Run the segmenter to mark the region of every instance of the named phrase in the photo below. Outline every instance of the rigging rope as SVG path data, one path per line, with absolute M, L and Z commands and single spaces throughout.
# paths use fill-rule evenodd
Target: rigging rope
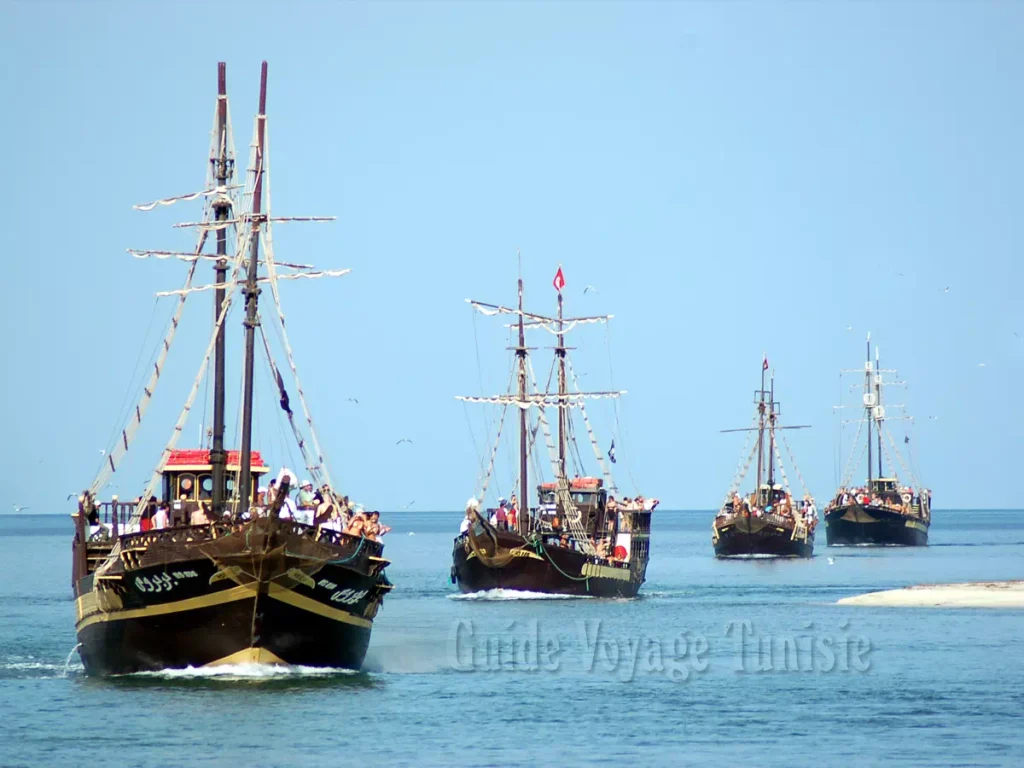
M 803 477 L 796 462 L 795 458 L 785 438 L 784 434 L 779 433 L 784 447 L 789 457 L 805 495 L 813 498 Z
M 754 431 L 748 430 L 745 440 L 740 452 L 740 457 L 737 467 L 723 503 L 723 506 L 731 500 L 739 488 L 746 474 L 753 459 L 754 452 L 756 451 L 756 443 L 753 447 L 745 462 L 743 457 Z M 759 415 L 755 413 L 752 424 L 757 424 Z
M 850 451 L 846 466 L 843 473 L 841 487 L 849 487 L 852 477 L 854 462 L 856 455 L 856 450 L 863 428 L 864 421 L 860 420 L 858 424 L 858 428 L 852 445 Z M 859 457 L 856 462 L 859 463 Z

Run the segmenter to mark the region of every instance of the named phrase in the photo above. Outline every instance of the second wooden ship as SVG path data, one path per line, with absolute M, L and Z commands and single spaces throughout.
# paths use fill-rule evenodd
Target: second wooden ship
M 807 425 L 782 426 L 779 422 L 780 404 L 774 397 L 774 373 L 769 390 L 765 390 L 765 375 L 769 365 L 766 358 L 762 364 L 761 387 L 755 394 L 755 426 L 726 432 L 744 431 L 757 438 L 748 456 L 745 445 L 741 453 L 742 464 L 712 525 L 712 543 L 717 557 L 812 557 L 817 514 L 813 499 L 805 487 L 802 499 L 793 499 L 779 449 L 781 440 L 797 473 L 795 460 L 780 431 L 790 429 L 804 429 Z M 738 492 L 756 454 L 756 481 L 753 491 L 743 496 Z
M 462 397 L 464 401 L 502 405 L 502 419 L 479 496 L 485 498 L 507 411 L 518 415 L 519 446 L 518 457 L 518 501 L 513 493 L 510 504 L 499 498 L 497 507 L 485 510 L 475 496 L 467 505 L 465 522 L 453 546 L 452 581 L 465 593 L 499 589 L 567 595 L 605 597 L 635 597 L 644 581 L 649 557 L 652 512 L 658 501 L 639 497 L 627 500 L 614 498 L 615 485 L 587 418 L 585 401 L 622 396 L 620 391 L 591 392 L 569 391 L 567 377 L 571 372 L 564 335 L 577 325 L 608 321 L 611 316 L 563 317 L 564 276 L 560 267 L 553 283 L 558 293 L 558 312 L 556 318 L 530 313 L 523 310 L 523 280 L 518 281 L 518 308 L 512 308 L 472 301 L 473 308 L 487 315 L 513 315 L 518 338 L 514 391 L 494 397 Z M 525 336 L 526 329 L 544 329 L 556 337 L 554 368 L 557 373 L 557 390 L 550 392 L 537 389 Z M 583 463 L 575 442 L 571 413 L 577 410 L 583 420 L 603 476 L 569 476 L 567 463 L 572 449 L 575 462 Z M 544 433 L 555 480 L 538 484 L 535 504 L 531 504 L 529 464 L 539 431 Z M 557 420 L 557 447 L 553 442 L 545 411 L 554 408 Z M 609 450 L 609 460 L 614 462 L 614 450 Z

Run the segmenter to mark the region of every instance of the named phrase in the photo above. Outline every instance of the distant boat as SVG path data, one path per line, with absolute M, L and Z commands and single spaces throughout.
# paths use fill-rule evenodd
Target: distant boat
M 864 417 L 843 423 L 858 423 L 857 432 L 840 488 L 824 512 L 828 546 L 861 545 L 927 546 L 931 515 L 931 491 L 923 488 L 886 428 L 886 421 L 910 418 L 888 416 L 882 402 L 883 386 L 898 383 L 884 381 L 884 374 L 897 374 L 895 369 L 885 370 L 880 368 L 878 347 L 875 351 L 875 362 L 871 360 L 870 333 L 867 340 L 867 356 L 864 368 L 844 372 L 864 374 L 862 402 Z M 860 437 L 866 424 L 867 479 L 864 485 L 853 488 L 851 482 L 855 458 L 859 456 Z M 909 484 L 899 476 L 894 460 L 909 478 Z M 883 456 L 888 467 L 883 467 Z
M 145 210 L 201 197 L 206 203 L 203 221 L 188 225 L 199 228 L 197 247 L 190 253 L 135 251 L 136 257 L 178 258 L 190 264 L 184 290 L 173 291 L 179 302 L 141 400 L 105 457 L 95 482 L 79 496 L 72 553 L 78 649 L 87 675 L 105 675 L 247 662 L 358 669 L 362 665 L 374 618 L 390 586 L 379 540 L 344 533 L 324 519 L 285 519 L 286 499 L 296 485 L 293 475 L 282 469 L 275 498 L 268 502 L 258 484 L 269 469 L 252 446 L 254 364 L 256 331 L 276 317 L 290 370 L 295 370 L 279 304 L 277 279 L 338 275 L 342 272 L 275 272 L 290 266 L 273 258 L 269 211 L 263 208 L 266 142 L 266 66 L 263 62 L 252 159 L 242 196 L 233 182 L 234 161 L 223 64 L 219 65 L 217 103 L 206 190 L 141 206 Z M 182 412 L 150 482 L 137 502 L 99 501 L 97 493 L 121 464 L 155 389 L 187 295 L 214 288 L 213 325 L 205 355 Z M 246 301 L 239 450 L 225 450 L 225 317 L 239 286 Z M 283 379 L 266 345 L 266 360 L 307 468 L 322 493 L 321 514 L 343 511 L 342 500 L 333 488 L 301 389 L 296 382 L 315 456 L 293 417 Z M 182 450 L 175 447 L 213 355 L 213 416 L 209 447 Z M 207 260 L 215 262 L 215 284 L 199 287 L 190 284 L 197 265 Z M 259 282 L 269 287 L 273 300 L 264 319 L 258 314 Z M 216 238 L 216 254 L 202 253 L 209 234 Z M 309 499 L 296 513 L 313 516 Z
M 782 426 L 779 422 L 780 404 L 774 399 L 774 373 L 769 390 L 765 390 L 765 376 L 768 366 L 766 358 L 762 365 L 761 388 L 755 392 L 755 426 L 726 432 L 747 432 L 748 436 L 756 433 L 756 442 L 744 462 L 712 524 L 712 541 L 716 557 L 768 556 L 808 558 L 812 556 L 817 515 L 813 500 L 805 488 L 803 499 L 794 501 L 783 466 L 776 433 L 785 429 L 804 429 L 807 425 Z M 756 483 L 752 492 L 741 496 L 738 492 L 756 454 Z M 790 454 L 790 460 L 795 469 L 795 461 Z M 789 445 L 782 441 L 787 453 Z M 747 453 L 745 444 L 741 457 Z
M 610 316 L 563 318 L 563 276 L 560 267 L 554 283 L 559 295 L 557 318 L 523 311 L 523 280 L 518 281 L 518 309 L 472 301 L 473 308 L 487 315 L 507 314 L 517 318 L 512 328 L 518 330 L 517 363 L 509 382 L 518 381 L 513 391 L 494 397 L 460 397 L 465 401 L 502 405 L 502 422 L 510 409 L 519 419 L 518 484 L 520 499 L 508 523 L 511 505 L 488 509 L 469 507 L 468 528 L 453 541 L 452 580 L 463 593 L 499 589 L 598 597 L 635 597 L 644 581 L 649 557 L 651 518 L 657 501 L 638 497 L 625 505 L 610 496 L 615 486 L 586 416 L 585 400 L 619 397 L 624 391 L 588 392 L 568 391 L 567 376 L 570 371 L 564 334 L 579 324 L 609 321 Z M 525 338 L 527 328 L 546 330 L 556 337 L 555 356 L 558 383 L 556 391 L 536 391 Z M 576 445 L 571 417 L 574 410 L 582 417 L 603 476 L 568 477 L 567 462 L 572 448 L 575 461 L 582 463 L 581 450 Z M 537 484 L 537 505 L 530 505 L 529 460 L 541 430 L 546 441 L 554 480 Z M 545 411 L 552 408 L 557 412 L 557 447 L 553 443 Z M 501 431 L 501 425 L 483 484 L 485 492 L 490 480 Z M 614 451 L 609 449 L 609 460 L 614 461 Z

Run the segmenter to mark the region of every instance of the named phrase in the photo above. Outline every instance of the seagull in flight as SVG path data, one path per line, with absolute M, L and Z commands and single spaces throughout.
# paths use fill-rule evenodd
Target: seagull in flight
M 948 285 L 944 290 L 943 292 L 946 293 L 948 293 L 950 289 L 950 288 Z
M 101 456 L 106 454 L 106 453 L 105 449 L 99 449 L 99 453 Z
M 402 507 L 403 510 L 407 509 L 415 503 L 415 501 L 412 501 Z
M 846 328 L 847 331 L 852 331 L 853 329 L 853 327 L 849 325 Z
M 828 557 L 828 563 L 829 565 L 833 565 L 835 564 L 835 560 L 834 557 Z
M 346 399 L 349 401 L 359 405 L 359 400 L 355 398 L 351 397 Z
M 31 508 L 28 506 L 24 506 L 16 504 L 13 504 L 14 511 L 15 515 L 20 513 L 24 510 Z
M 599 292 L 597 288 L 591 285 L 587 285 L 584 289 L 583 293 L 585 294 L 589 291 Z
M 403 443 L 408 443 L 412 445 L 413 441 L 407 438 L 402 438 L 396 442 L 396 445 L 399 445 Z
M 979 362 L 978 365 L 978 367 L 986 367 L 986 364 L 983 362 Z

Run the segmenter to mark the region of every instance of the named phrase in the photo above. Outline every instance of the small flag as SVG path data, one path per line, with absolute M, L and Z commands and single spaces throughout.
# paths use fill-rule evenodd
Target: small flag
M 566 284 L 564 277 L 563 272 L 561 267 L 559 267 L 553 280 L 553 285 L 556 290 L 560 293 L 564 288 Z
M 910 442 L 910 440 L 909 436 L 905 436 L 904 442 L 906 444 Z
M 290 407 L 289 398 L 284 386 L 283 379 L 281 375 L 280 370 L 276 370 L 276 377 L 280 395 L 280 404 L 283 410 L 288 413 L 289 417 L 293 415 Z
M 608 453 L 609 458 L 612 463 L 616 463 L 615 452 L 614 439 L 613 439 L 610 446 Z
M 767 371 L 769 366 L 767 356 L 765 355 L 763 361 L 762 371 Z

